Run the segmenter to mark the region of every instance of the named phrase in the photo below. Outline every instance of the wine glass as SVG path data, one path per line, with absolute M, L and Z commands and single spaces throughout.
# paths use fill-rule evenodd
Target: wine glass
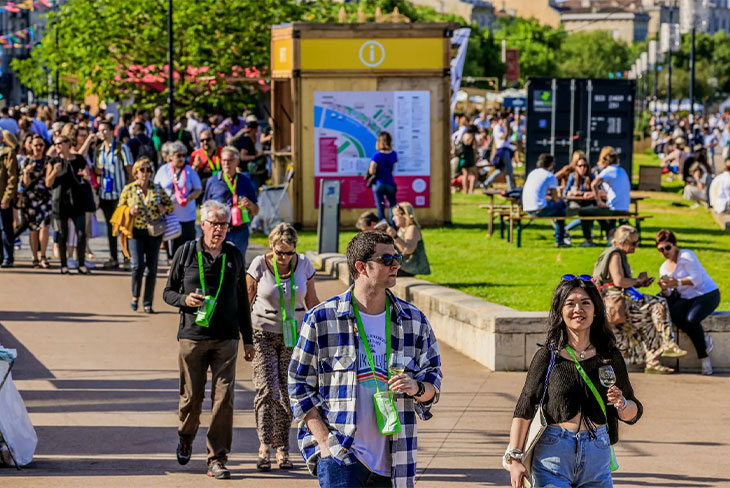
M 405 371 L 405 365 L 401 358 L 395 355 L 391 355 L 388 366 L 389 375 L 389 379 L 397 375 L 403 374 Z M 393 395 L 396 397 L 400 394 L 394 391 Z
M 599 369 L 599 378 L 600 382 L 604 387 L 609 388 L 616 384 L 616 375 L 612 366 L 608 365 L 606 366 L 601 366 Z

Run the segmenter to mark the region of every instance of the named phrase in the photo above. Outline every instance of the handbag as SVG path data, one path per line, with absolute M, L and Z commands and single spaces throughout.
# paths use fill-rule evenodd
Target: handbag
M 370 188 L 375 184 L 376 180 L 376 174 L 367 173 L 364 177 L 364 180 L 367 187 Z
M 522 463 L 525 467 L 529 477 L 529 473 L 532 465 L 532 461 L 534 453 L 534 449 L 548 425 L 544 411 L 543 406 L 550 376 L 555 364 L 556 353 L 552 345 L 549 347 L 551 356 L 544 384 L 544 388 L 542 396 L 529 427 L 523 451 L 523 456 Z M 504 469 L 509 470 L 509 465 L 503 459 L 502 464 Z
M 147 231 L 150 236 L 155 237 L 161 236 L 165 234 L 166 228 L 165 218 L 162 216 L 154 221 L 150 220 L 148 208 L 144 200 L 144 196 L 142 196 L 142 200 L 141 202 L 144 207 L 148 222 L 146 226 Z M 160 202 L 160 198 L 159 193 L 161 190 L 157 184 L 157 189 L 158 205 Z
M 624 324 L 628 322 L 628 307 L 623 292 L 621 294 L 603 297 L 606 308 L 606 315 L 609 325 L 614 326 Z

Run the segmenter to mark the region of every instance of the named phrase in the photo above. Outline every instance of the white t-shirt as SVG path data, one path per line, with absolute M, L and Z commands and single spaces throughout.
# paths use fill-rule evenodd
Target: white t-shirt
M 256 296 L 254 300 L 251 316 L 253 329 L 283 334 L 282 323 L 281 301 L 273 270 L 267 264 L 264 255 L 258 255 L 251 263 L 247 272 L 258 283 Z M 297 254 L 298 260 L 294 272 L 295 302 L 295 315 L 299 324 L 303 321 L 306 309 L 305 300 L 308 280 L 316 274 L 313 266 L 305 255 Z M 291 277 L 281 279 L 287 315 L 291 313 Z
M 190 201 L 184 206 L 180 205 L 174 195 L 174 190 L 173 179 L 178 172 L 173 169 L 172 164 L 168 163 L 160 167 L 155 177 L 154 182 L 159 185 L 170 197 L 174 205 L 174 214 L 180 222 L 187 222 L 196 221 L 197 216 L 196 211 L 196 201 Z M 186 164 L 176 179 L 178 187 L 185 197 L 195 190 L 202 190 L 202 186 L 201 181 L 197 173 L 190 165 Z
M 685 299 L 691 299 L 711 292 L 719 288 L 701 264 L 693 251 L 684 249 L 680 249 L 676 268 L 671 274 L 668 270 L 668 261 L 665 261 L 660 268 L 660 276 L 670 276 L 679 280 L 683 278 L 689 278 L 692 282 L 694 286 L 689 286 L 679 285 L 676 289 L 680 296 Z
M 631 185 L 628 176 L 624 169 L 618 165 L 614 164 L 607 167 L 600 172 L 598 176 L 604 181 L 603 189 L 607 192 L 607 207 L 612 210 L 628 212 L 630 210 L 631 196 L 630 197 Z
M 357 362 L 356 423 L 356 429 L 350 450 L 356 458 L 373 472 L 380 475 L 391 477 L 391 456 L 389 450 L 389 437 L 381 434 L 378 427 L 373 398 L 376 391 L 375 380 L 366 351 L 358 332 L 359 354 Z M 375 315 L 364 314 L 361 310 L 362 325 L 371 350 L 380 391 L 387 391 L 387 370 L 385 328 L 385 312 Z
M 547 205 L 547 195 L 550 190 L 558 187 L 558 181 L 553 173 L 543 168 L 535 168 L 528 176 L 524 185 L 522 195 L 523 208 L 525 212 L 535 212 L 540 210 Z
M 501 124 L 495 124 L 493 131 L 493 136 L 495 148 L 498 149 L 502 147 L 505 144 L 507 135 L 506 130 Z
M 711 202 L 714 210 L 717 214 L 729 212 L 730 210 L 730 172 L 724 170 L 713 182 L 711 188 Z

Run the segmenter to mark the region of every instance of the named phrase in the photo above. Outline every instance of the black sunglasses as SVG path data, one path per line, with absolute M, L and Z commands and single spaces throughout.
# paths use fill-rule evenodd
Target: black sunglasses
M 147 167 L 143 167 L 138 169 L 138 172 L 143 172 L 151 174 L 153 173 L 153 170 L 151 168 Z
M 566 274 L 562 276 L 562 280 L 566 281 L 570 281 L 574 280 L 579 279 L 583 281 L 589 282 L 593 280 L 592 276 L 584 274 L 579 275 L 577 276 L 573 274 Z
M 201 137 L 200 142 L 206 142 L 211 141 L 214 139 L 210 138 L 202 138 Z
M 666 244 L 666 245 L 661 247 L 657 247 L 657 249 L 661 252 L 666 252 L 672 249 L 672 244 Z
M 381 262 L 384 266 L 393 266 L 395 262 L 399 267 L 402 262 L 403 255 L 399 253 L 394 254 L 384 254 L 380 256 L 372 257 L 366 261 L 377 261 Z
M 292 256 L 296 254 L 296 251 L 288 251 L 286 252 L 282 251 L 274 250 L 274 253 L 278 256 Z

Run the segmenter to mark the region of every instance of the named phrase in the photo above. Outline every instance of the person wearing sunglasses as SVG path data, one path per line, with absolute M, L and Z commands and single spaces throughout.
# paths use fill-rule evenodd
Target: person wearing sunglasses
M 200 132 L 200 147 L 192 153 L 190 159 L 192 168 L 197 172 L 202 184 L 204 192 L 209 178 L 217 174 L 221 171 L 221 154 L 222 146 L 217 146 L 212 130 L 207 129 Z
M 631 184 L 627 173 L 620 165 L 619 157 L 612 146 L 606 146 L 601 149 L 598 164 L 602 169 L 593 181 L 591 187 L 596 204 L 591 207 L 583 209 L 578 214 L 582 216 L 609 216 L 616 215 L 619 219 L 628 214 L 630 210 L 631 194 Z M 599 224 L 606 234 L 609 244 L 615 232 L 616 220 L 598 220 Z
M 270 453 L 272 447 L 276 452 L 276 461 L 280 469 L 292 469 L 292 464 L 289 458 L 289 435 L 292 419 L 287 388 L 288 366 L 292 353 L 293 341 L 307 310 L 319 304 L 315 286 L 315 271 L 312 264 L 305 255 L 296 253 L 297 232 L 290 223 L 280 223 L 269 234 L 270 253 L 255 257 L 248 269 L 246 280 L 249 301 L 252 305 L 253 344 L 256 352 L 253 364 L 253 382 L 256 392 L 254 407 L 258 437 L 260 442 L 257 464 L 257 469 L 268 472 L 271 468 Z
M 397 249 L 403 256 L 403 261 L 399 270 L 399 276 L 427 275 L 431 273 L 430 266 L 426 252 L 422 234 L 413 206 L 407 202 L 401 202 L 393 208 L 393 222 L 397 228 L 392 227 L 388 227 L 386 231 L 394 240 Z
M 533 487 L 579 487 L 612 488 L 612 448 L 619 440 L 619 421 L 629 425 L 635 424 L 642 417 L 643 407 L 635 395 L 619 345 L 606 318 L 604 303 L 590 275 L 565 275 L 554 291 L 548 321 L 548 333 L 532 359 L 522 391 L 515 408 L 509 436 L 509 445 L 503 459 L 503 466 L 510 471 L 511 488 L 525 488 L 524 479 L 529 479 Z M 531 423 L 537 421 L 536 412 L 541 406 L 547 426 L 528 454 L 529 463 L 525 458 L 526 443 Z M 599 370 L 607 371 L 611 367 L 613 384 L 609 387 L 603 386 Z
M 657 249 L 665 259 L 660 268 L 660 277 L 659 284 L 663 295 L 667 297 L 671 318 L 678 328 L 686 333 L 692 342 L 702 365 L 702 374 L 712 376 L 713 372 L 709 355 L 714 346 L 714 340 L 703 331 L 702 321 L 714 312 L 720 304 L 721 295 L 718 286 L 706 271 L 693 251 L 679 248 L 676 237 L 671 230 L 663 229 L 657 233 L 655 240 Z
M 299 426 L 299 447 L 311 473 L 316 473 L 321 487 L 329 488 L 413 486 L 416 473 L 417 441 L 416 417 L 426 420 L 432 417 L 431 408 L 438 400 L 442 376 L 440 355 L 435 336 L 427 319 L 415 306 L 396 297 L 390 290 L 394 285 L 402 257 L 397 251 L 392 238 L 383 232 L 367 231 L 356 234 L 348 245 L 346 254 L 349 271 L 355 284 L 347 291 L 320 304 L 307 313 L 289 367 L 288 388 L 292 411 Z
M 573 156 L 573 161 L 571 164 L 574 170 L 569 174 L 564 190 L 563 195 L 568 201 L 567 216 L 577 215 L 581 208 L 588 207 L 594 203 L 591 183 L 593 179 L 593 175 L 590 170 L 590 166 L 583 151 L 576 151 Z M 596 247 L 592 237 L 593 220 L 578 218 L 567 224 L 565 230 L 565 239 L 570 243 L 570 236 L 569 231 L 580 225 L 582 230 L 584 240 L 579 247 Z
M 640 292 L 633 293 L 636 288 L 649 286 L 655 281 L 645 272 L 641 272 L 636 279 L 632 277 L 632 271 L 628 261 L 628 255 L 634 253 L 639 244 L 638 232 L 633 226 L 623 225 L 616 230 L 612 247 L 606 249 L 599 257 L 595 265 L 593 274 L 596 283 L 604 298 L 610 317 L 615 317 L 613 324 L 617 340 L 627 362 L 631 364 L 645 364 L 645 373 L 667 374 L 675 371 L 661 364 L 660 357 L 675 358 L 686 356 L 687 352 L 679 347 L 675 340 L 667 300 L 663 297 Z M 626 290 L 635 295 L 630 299 Z M 621 312 L 612 309 L 615 307 L 621 308 Z
M 52 191 L 52 215 L 54 227 L 57 233 L 61 269 L 62 274 L 69 274 L 67 249 L 69 234 L 69 220 L 72 223 L 77 240 L 76 247 L 78 270 L 80 274 L 90 274 L 84 258 L 87 238 L 85 212 L 92 210 L 86 206 L 93 203 L 86 200 L 93 197 L 90 192 L 86 196 L 85 185 L 89 185 L 90 176 L 86 161 L 82 156 L 71 152 L 72 145 L 70 139 L 66 136 L 57 135 L 53 140 L 58 156 L 50 160 L 46 167 L 45 185 Z
M 124 187 L 119 199 L 119 206 L 129 206 L 129 213 L 134 219 L 132 237 L 129 241 L 129 249 L 131 256 L 132 296 L 130 307 L 135 312 L 138 308 L 143 278 L 146 274 L 145 281 L 143 303 L 145 313 L 153 313 L 152 307 L 155 288 L 160 247 L 163 235 L 151 235 L 150 230 L 150 224 L 160 219 L 164 215 L 173 212 L 173 203 L 165 191 L 158 184 L 151 184 L 153 174 L 152 163 L 148 158 L 142 158 L 133 164 L 134 181 Z

